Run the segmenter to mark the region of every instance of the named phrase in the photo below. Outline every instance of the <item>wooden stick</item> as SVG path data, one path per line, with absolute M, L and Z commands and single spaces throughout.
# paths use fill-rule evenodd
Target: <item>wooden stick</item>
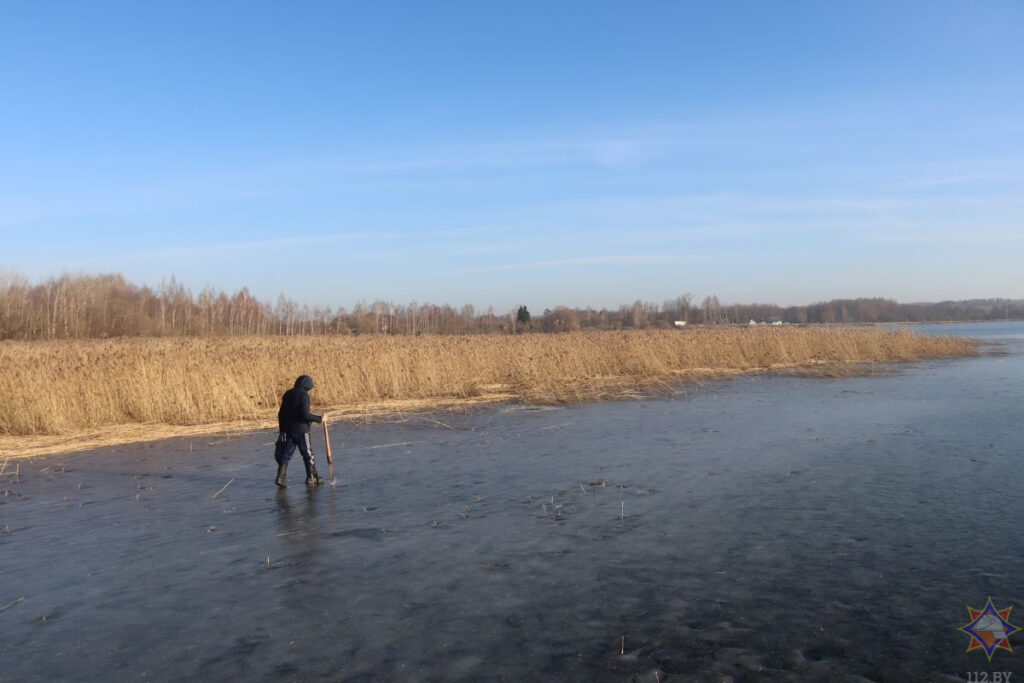
M 212 496 L 212 499 L 216 499 L 233 481 L 233 478 L 222 487 L 219 491 Z
M 326 415 L 324 415 L 322 421 L 323 423 L 326 453 L 329 469 L 329 474 L 332 485 L 334 482 L 334 473 L 333 460 L 330 441 L 329 439 L 328 422 Z
M 6 611 L 8 609 L 19 604 L 26 599 L 22 596 L 4 606 L 0 607 L 0 612 Z
M 390 447 L 394 447 L 412 445 L 422 443 L 425 441 L 420 440 L 418 441 L 407 441 L 387 444 L 375 445 L 362 447 L 370 450 Z

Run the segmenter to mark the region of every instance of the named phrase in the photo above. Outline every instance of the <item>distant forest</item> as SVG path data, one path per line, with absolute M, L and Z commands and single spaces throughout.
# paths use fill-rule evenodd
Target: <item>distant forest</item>
M 117 274 L 67 275 L 32 284 L 20 274 L 0 272 L 0 338 L 21 340 L 145 336 L 377 334 L 440 334 L 515 333 L 525 331 L 559 332 L 586 329 L 671 328 L 678 321 L 707 325 L 761 323 L 877 323 L 1024 319 L 1024 300 L 989 299 L 930 303 L 900 303 L 882 298 L 835 300 L 804 306 L 781 307 L 769 304 L 723 304 L 713 294 L 698 302 L 688 293 L 659 303 L 639 301 L 612 309 L 574 308 L 563 306 L 531 313 L 526 303 L 510 311 L 478 310 L 468 304 L 461 307 L 413 302 L 404 305 L 381 301 L 357 303 L 352 309 L 306 306 L 281 296 L 273 303 L 258 300 L 244 288 L 230 295 L 207 287 L 196 295 L 173 278 L 154 288 L 136 285 Z

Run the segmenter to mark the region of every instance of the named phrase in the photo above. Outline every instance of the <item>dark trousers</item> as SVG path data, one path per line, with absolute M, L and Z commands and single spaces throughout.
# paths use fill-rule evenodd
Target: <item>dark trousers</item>
M 280 433 L 278 440 L 279 445 L 283 442 L 283 447 L 275 448 L 275 458 L 279 464 L 288 464 L 297 447 L 307 468 L 311 467 L 315 465 L 315 457 L 312 448 L 309 433 L 294 435 L 290 434 Z

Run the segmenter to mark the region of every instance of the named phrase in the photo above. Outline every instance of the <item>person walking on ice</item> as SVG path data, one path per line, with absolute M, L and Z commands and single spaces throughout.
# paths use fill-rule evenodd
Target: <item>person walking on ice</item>
M 278 416 L 279 424 L 279 435 L 275 447 L 275 459 L 278 465 L 276 484 L 280 487 L 286 487 L 286 474 L 288 463 L 297 447 L 301 455 L 305 466 L 307 485 L 317 485 L 325 481 L 317 473 L 315 459 L 310 440 L 310 424 L 313 422 L 322 423 L 322 416 L 310 412 L 310 398 L 308 392 L 315 387 L 311 376 L 303 375 L 296 379 L 294 386 L 283 394 Z

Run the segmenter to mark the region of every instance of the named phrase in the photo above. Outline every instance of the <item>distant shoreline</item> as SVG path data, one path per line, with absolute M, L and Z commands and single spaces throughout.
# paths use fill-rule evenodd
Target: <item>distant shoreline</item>
M 885 325 L 927 325 L 950 324 L 996 324 L 1018 322 L 1024 322 L 1024 319 L 1014 318 L 1006 319 L 969 320 L 949 320 L 927 321 L 910 321 L 888 322 L 860 323 L 839 323 L 842 324 L 865 324 L 874 326 Z

